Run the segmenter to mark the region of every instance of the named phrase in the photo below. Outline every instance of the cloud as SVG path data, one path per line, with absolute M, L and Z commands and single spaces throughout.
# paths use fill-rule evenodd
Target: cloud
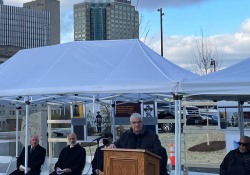
M 22 4 L 29 1 L 26 0 L 3 0 L 4 4 L 4 5 L 8 5 L 21 7 L 24 5 Z
M 208 0 L 133 0 L 131 1 L 133 5 L 137 6 L 138 9 L 141 9 L 154 10 L 158 8 L 165 8 L 167 7 L 178 8 L 186 6 L 189 6 L 195 4 L 199 4 L 205 1 L 210 1 Z
M 246 58 L 250 58 L 250 51 L 249 47 L 250 43 L 250 19 L 246 19 L 235 33 L 229 34 L 209 36 L 209 37 L 215 44 L 217 48 L 219 56 L 218 58 L 221 62 L 221 67 L 227 67 L 232 65 Z M 195 41 L 198 37 L 194 36 L 169 36 L 164 38 L 164 57 L 176 64 L 184 68 L 189 68 L 189 63 L 192 59 L 197 48 Z M 158 53 L 160 53 L 160 45 L 161 45 L 159 36 L 153 40 L 148 46 Z
M 250 34 L 250 19 L 246 19 L 248 20 L 245 20 L 241 26 L 241 31 L 243 31 L 249 34 Z
M 63 14 L 61 18 L 61 43 L 69 42 L 74 40 L 74 36 L 73 23 L 73 12 L 69 12 L 64 14 Z
M 242 24 L 236 32 L 227 34 L 210 36 L 211 38 L 216 44 L 219 55 L 218 59 L 222 59 L 221 60 L 222 67 L 226 67 L 230 66 L 235 63 L 244 59 L 250 57 L 250 51 L 249 47 L 250 43 L 250 19 L 246 19 Z M 165 57 L 174 63 L 182 67 L 187 68 L 190 61 L 194 56 L 194 52 L 196 48 L 195 40 L 196 36 L 164 36 L 164 57 Z M 82 0 L 74 0 L 74 2 L 67 0 L 60 0 L 61 8 L 61 43 L 73 41 L 73 4 L 76 4 L 82 2 Z M 136 5 L 138 1 L 138 8 L 141 9 L 141 8 L 150 10 L 154 10 L 160 7 L 171 7 L 178 8 L 195 4 L 198 4 L 209 0 L 147 0 L 132 0 L 132 4 Z M 145 42 L 147 45 L 160 54 L 160 34 L 151 34 L 151 38 L 147 38 Z M 9 5 L 18 6 L 22 6 L 23 2 L 28 2 L 31 0 L 4 0 L 4 4 Z

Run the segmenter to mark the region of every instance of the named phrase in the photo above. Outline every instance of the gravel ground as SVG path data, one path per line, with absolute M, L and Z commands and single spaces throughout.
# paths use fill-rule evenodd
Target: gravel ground
M 194 146 L 202 143 L 207 142 L 207 139 L 209 136 L 209 141 L 225 141 L 225 137 L 224 133 L 217 133 L 215 134 L 210 134 L 207 138 L 207 134 L 185 134 L 186 151 L 184 151 L 184 134 L 182 134 L 181 146 L 182 150 L 181 152 L 182 158 L 182 163 L 197 164 L 220 164 L 224 158 L 226 154 L 226 152 L 225 148 L 217 151 L 206 152 L 188 151 L 188 149 Z M 174 143 L 174 134 L 172 133 L 161 133 L 163 134 L 159 134 L 159 136 L 163 146 L 167 149 L 167 150 L 169 156 L 170 144 L 170 143 Z M 186 154 L 186 159 L 185 157 Z

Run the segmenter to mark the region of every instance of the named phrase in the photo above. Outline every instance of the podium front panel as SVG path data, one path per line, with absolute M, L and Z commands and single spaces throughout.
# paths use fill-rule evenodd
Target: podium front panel
M 159 175 L 159 159 L 154 157 L 153 156 L 140 151 L 136 152 L 137 151 L 123 151 L 125 150 L 120 151 L 116 149 L 112 150 L 105 150 L 104 148 L 104 174 L 111 175 Z

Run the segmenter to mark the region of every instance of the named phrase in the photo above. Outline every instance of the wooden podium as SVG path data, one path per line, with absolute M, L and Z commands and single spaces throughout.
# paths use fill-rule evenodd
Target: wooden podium
M 161 157 L 150 152 L 145 150 L 139 149 L 111 149 L 105 148 L 104 151 L 104 175 L 159 175 L 160 173 L 160 161 Z

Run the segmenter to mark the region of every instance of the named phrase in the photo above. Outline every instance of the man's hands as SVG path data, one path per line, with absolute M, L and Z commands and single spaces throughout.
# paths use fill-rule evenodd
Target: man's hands
M 62 170 L 65 172 L 63 173 L 70 173 L 71 171 L 71 169 L 70 168 L 66 168 Z
M 68 173 L 72 172 L 70 168 L 60 169 L 62 168 L 58 167 L 56 169 L 57 173 Z
M 18 169 L 20 170 L 18 171 L 24 172 L 25 171 L 25 167 L 22 165 L 20 165 Z M 31 168 L 29 166 L 27 170 L 29 173 L 31 170 Z
M 97 175 L 104 175 L 104 174 L 101 170 L 97 169 L 95 170 L 96 174 Z
M 116 148 L 115 144 L 111 144 L 106 148 Z

